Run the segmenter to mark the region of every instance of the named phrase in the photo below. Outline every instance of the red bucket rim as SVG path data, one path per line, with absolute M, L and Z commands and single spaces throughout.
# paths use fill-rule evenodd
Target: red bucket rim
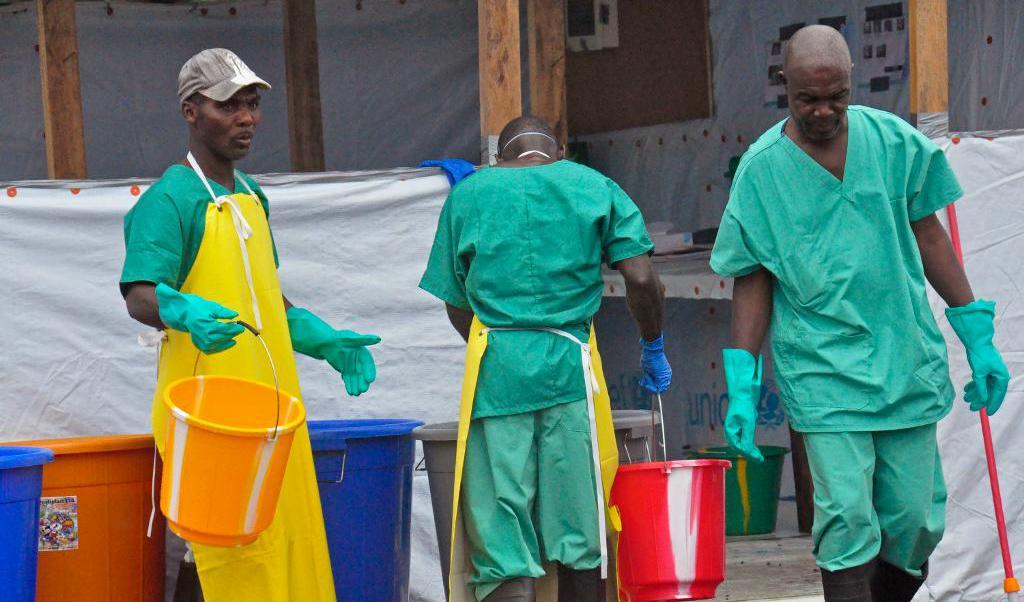
M 632 464 L 620 465 L 617 472 L 640 472 L 652 470 L 663 470 L 667 467 L 671 469 L 676 468 L 715 467 L 721 467 L 727 469 L 733 465 L 729 460 L 715 459 L 692 459 L 688 460 L 681 460 L 649 462 Z

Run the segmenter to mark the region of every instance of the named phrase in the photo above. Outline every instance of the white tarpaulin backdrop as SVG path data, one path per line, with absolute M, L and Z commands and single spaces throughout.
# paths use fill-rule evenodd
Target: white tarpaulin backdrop
M 0 183 L 0 436 L 0 440 L 11 440 L 147 432 L 154 381 L 155 349 L 139 347 L 136 336 L 147 329 L 128 317 L 117 284 L 123 258 L 122 218 L 146 183 L 139 181 L 60 183 L 40 182 Z M 446 178 L 433 170 L 410 170 L 301 177 L 269 176 L 258 178 L 272 202 L 271 220 L 280 256 L 282 288 L 295 304 L 308 307 L 333 325 L 381 335 L 382 343 L 373 349 L 380 376 L 369 392 L 358 398 L 348 398 L 338 375 L 325 363 L 298 356 L 299 373 L 310 419 L 409 417 L 432 423 L 456 418 L 464 349 L 462 341 L 448 323 L 442 304 L 417 288 L 433 236 L 438 213 L 449 189 Z M 413 508 L 412 600 L 437 601 L 443 598 L 426 473 L 415 473 Z
M 996 342 L 1012 374 L 1009 392 L 1001 410 L 991 419 L 1010 540 L 1018 575 L 1024 567 L 1024 448 L 1016 434 L 1024 414 L 1024 241 L 1024 135 L 991 139 L 972 137 L 935 140 L 943 147 L 966 193 L 957 206 L 966 269 L 976 295 L 996 301 Z M 949 492 L 946 535 L 931 560 L 931 574 L 925 589 L 917 598 L 943 601 L 984 602 L 997 600 L 1002 593 L 1002 569 L 978 416 L 958 400 L 951 415 L 939 424 L 940 449 Z M 943 317 L 938 320 L 947 338 L 953 381 L 959 388 L 971 378 L 962 347 Z M 932 310 L 940 317 L 944 304 L 932 294 Z

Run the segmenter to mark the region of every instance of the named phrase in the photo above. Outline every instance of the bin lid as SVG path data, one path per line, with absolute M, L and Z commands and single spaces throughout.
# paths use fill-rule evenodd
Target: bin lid
M 739 459 L 743 457 L 738 451 L 733 448 L 727 446 L 719 447 L 702 448 L 687 451 L 687 456 L 691 458 L 707 459 L 716 458 L 731 460 Z M 790 450 L 784 447 L 776 446 L 759 445 L 758 448 L 764 457 L 777 456 L 788 454 Z
M 47 448 L 57 455 L 95 453 L 149 449 L 153 448 L 153 434 L 129 434 L 127 435 L 114 435 L 41 440 L 21 441 L 12 444 L 17 445 Z
M 657 424 L 661 422 L 660 414 L 651 410 L 616 410 L 612 412 L 613 423 L 615 430 L 627 429 L 648 426 L 650 426 L 652 419 L 651 414 L 654 413 L 654 419 Z
M 454 422 L 435 423 L 417 428 L 413 433 L 413 438 L 422 441 L 453 441 L 457 439 L 458 427 L 458 422 Z
M 425 423 L 410 419 L 355 419 L 353 420 L 319 420 L 307 422 L 311 443 L 314 451 L 320 451 L 337 447 L 343 447 L 346 440 L 382 437 L 395 437 L 408 435 L 415 429 Z
M 661 461 L 621 465 L 617 468 L 619 473 L 634 472 L 642 472 L 656 470 L 664 470 L 666 467 L 670 469 L 679 468 L 714 467 L 720 467 L 726 469 L 731 468 L 731 462 L 727 460 L 715 459 L 694 459 L 692 460 L 672 460 L 667 462 Z
M 52 451 L 46 448 L 13 446 L 0 446 L 0 470 L 12 469 L 43 465 L 53 460 L 54 455 Z

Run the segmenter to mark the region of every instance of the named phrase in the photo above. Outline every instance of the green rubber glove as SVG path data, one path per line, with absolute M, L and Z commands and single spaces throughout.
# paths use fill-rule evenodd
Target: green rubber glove
M 182 293 L 162 283 L 157 285 L 155 290 L 159 316 L 164 325 L 170 328 L 189 333 L 193 343 L 198 349 L 207 354 L 215 354 L 230 348 L 236 344 L 235 338 L 246 329 L 235 322 L 225 322 L 221 320 L 232 320 L 238 317 L 238 313 L 215 302 L 196 295 Z
M 945 309 L 947 318 L 966 349 L 967 358 L 972 371 L 972 380 L 965 388 L 965 399 L 970 405 L 971 410 L 977 411 L 984 407 L 989 415 L 996 413 L 1005 398 L 1010 378 L 1007 368 L 993 342 L 995 306 L 994 302 L 979 299 L 965 306 Z
M 293 348 L 298 352 L 317 359 L 325 360 L 341 375 L 348 395 L 357 396 L 367 391 L 370 385 L 376 378 L 376 369 L 372 356 L 366 347 L 380 342 L 380 336 L 361 334 L 348 330 L 336 330 L 311 312 L 303 308 L 291 307 L 286 312 Z
M 728 389 L 729 401 L 724 427 L 726 441 L 748 459 L 762 463 L 764 459 L 755 442 L 755 432 L 758 418 L 757 407 L 761 386 L 763 357 L 756 358 L 744 349 L 723 349 L 723 365 Z

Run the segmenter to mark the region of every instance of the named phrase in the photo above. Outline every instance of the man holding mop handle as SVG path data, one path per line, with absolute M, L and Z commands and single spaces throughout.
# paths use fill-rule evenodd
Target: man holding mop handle
M 455 186 L 442 210 L 429 262 L 420 287 L 444 301 L 452 324 L 468 343 L 456 465 L 455 506 L 450 584 L 452 601 L 526 601 L 555 599 L 535 582 L 546 573 L 543 564 L 558 563 L 558 601 L 603 602 L 607 567 L 606 530 L 619 530 L 617 514 L 605 510 L 617 459 L 610 407 L 591 323 L 603 291 L 601 264 L 603 260 L 624 274 L 629 307 L 641 330 L 642 384 L 654 393 L 666 390 L 672 380 L 661 337 L 663 289 L 647 255 L 653 250 L 638 208 L 614 182 L 587 168 L 565 160 L 549 125 L 534 117 L 520 117 L 507 124 L 499 138 L 499 166 L 484 169 Z M 463 523 L 468 541 L 468 567 L 461 540 Z
M 963 195 L 941 149 L 895 115 L 850 104 L 852 62 L 842 34 L 817 24 L 798 31 L 786 46 L 783 72 L 791 114 L 752 145 L 741 160 L 711 259 L 715 272 L 736 278 L 733 299 L 733 348 L 723 352 L 730 401 L 725 424 L 726 439 L 749 459 L 762 460 L 754 441 L 761 370 L 759 351 L 770 321 L 776 374 L 792 427 L 803 433 L 815 490 L 814 547 L 827 601 L 909 602 L 924 580 L 928 558 L 943 534 L 946 495 L 936 442 L 936 423 L 950 411 L 955 392 L 949 378 L 944 341 L 928 305 L 926 279 L 949 305 L 946 315 L 966 349 L 973 376 L 964 393 L 973 410 L 997 411 L 1005 395 L 1010 376 L 993 342 L 994 303 L 976 299 L 943 227 L 934 213 Z
M 130 314 L 140 322 L 164 331 L 153 410 L 153 427 L 156 444 L 162 451 L 167 420 L 162 400 L 165 387 L 180 378 L 201 374 L 231 375 L 274 385 L 276 380 L 262 344 L 234 321 L 241 320 L 258 329 L 271 354 L 282 389 L 298 397 L 300 391 L 292 350 L 327 361 L 340 372 L 349 395 L 363 394 L 375 378 L 374 362 L 366 346 L 379 342 L 379 337 L 335 330 L 307 310 L 293 307 L 282 295 L 277 275 L 277 256 L 268 222 L 269 203 L 256 183 L 233 166 L 248 154 L 260 116 L 260 89 L 271 89 L 233 53 L 224 49 L 207 49 L 192 57 L 182 68 L 177 82 L 181 111 L 190 131 L 187 156 L 173 165 L 145 193 L 125 218 L 126 257 L 120 284 Z M 192 546 L 205 600 L 209 602 L 332 602 L 336 600 L 308 434 L 304 424 L 296 431 L 273 524 L 252 544 L 241 547 Z

